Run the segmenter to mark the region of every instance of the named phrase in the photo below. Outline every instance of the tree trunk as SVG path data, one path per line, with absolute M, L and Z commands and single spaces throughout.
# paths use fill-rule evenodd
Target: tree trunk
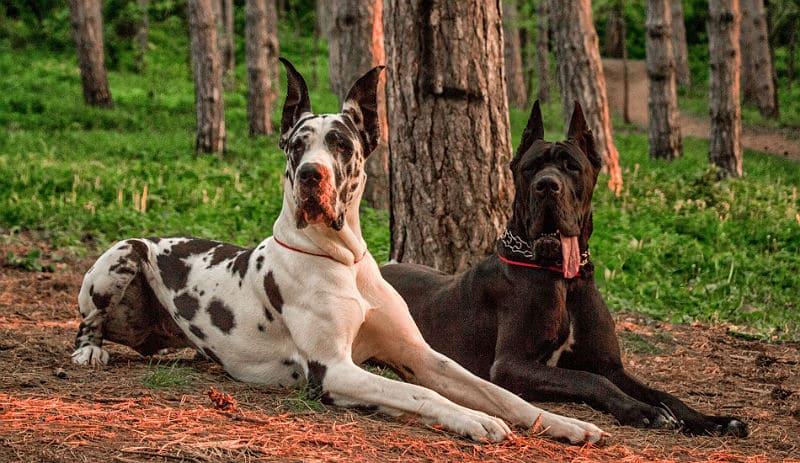
M 615 1 L 609 12 L 606 24 L 605 40 L 604 47 L 604 55 L 608 57 L 621 58 L 623 54 L 623 50 L 625 46 L 622 35 L 622 31 L 624 22 L 624 12 L 621 1 Z
M 773 79 L 773 67 L 772 56 L 768 36 L 766 16 L 763 0 L 741 0 L 741 31 L 740 40 L 742 68 L 741 81 L 744 101 L 756 105 L 763 116 L 771 118 L 778 118 L 778 112 L 776 88 Z
M 278 62 L 279 48 L 277 30 L 277 14 L 275 0 L 246 0 L 245 8 L 246 20 L 246 56 L 248 76 L 248 116 L 250 136 L 273 134 L 272 113 L 274 103 L 277 97 L 279 78 L 279 66 Z
M 739 45 L 740 20 L 739 0 L 709 0 L 709 20 L 710 90 L 709 100 L 711 121 L 710 128 L 710 151 L 709 156 L 711 163 L 719 167 L 721 175 L 742 176 L 741 116 L 740 99 L 740 73 L 741 59 Z
M 332 89 L 342 103 L 352 84 L 372 67 L 384 64 L 385 56 L 383 45 L 383 25 L 382 18 L 383 0 L 339 0 L 330 5 L 330 18 L 328 38 L 329 56 L 329 76 Z M 378 92 L 379 118 L 381 122 L 381 140 L 375 150 L 370 156 L 365 167 L 368 179 L 363 198 L 374 208 L 388 208 L 389 197 L 388 172 L 388 129 L 386 121 L 385 94 L 386 78 L 384 72 L 379 81 Z
M 139 11 L 139 20 L 137 25 L 136 40 L 136 47 L 135 64 L 137 72 L 141 73 L 145 71 L 146 67 L 146 53 L 148 46 L 149 18 L 149 0 L 137 0 L 137 4 Z
M 537 50 L 536 57 L 538 82 L 539 83 L 538 94 L 538 99 L 542 102 L 548 102 L 550 93 L 549 52 L 549 27 L 548 12 L 549 0 L 538 0 L 539 4 L 537 8 L 537 27 L 536 48 Z
M 220 39 L 224 82 L 227 88 L 233 88 L 235 81 L 235 42 L 234 19 L 234 11 L 233 0 L 222 0 L 221 11 L 222 29 Z
M 621 193 L 622 181 L 618 152 L 614 144 L 604 75 L 599 53 L 597 34 L 593 26 L 590 0 L 577 0 L 566 2 L 550 0 L 550 15 L 560 88 L 566 121 L 570 116 L 576 100 L 581 104 L 595 139 L 596 149 L 603 159 L 609 177 L 608 187 L 617 194 Z
M 788 82 L 787 83 L 788 89 L 791 89 L 795 79 L 795 60 L 797 37 L 797 28 L 792 28 L 788 48 L 787 78 Z
M 499 2 L 486 2 L 482 0 L 443 0 L 436 2 L 400 0 L 386 0 L 384 21 L 388 70 L 403 70 L 389 73 L 387 88 L 388 112 L 390 120 L 390 150 L 392 258 L 398 261 L 426 264 L 447 272 L 461 271 L 494 250 L 496 241 L 507 221 L 512 198 L 512 183 L 508 165 L 511 153 L 508 112 L 503 70 L 502 20 Z
M 195 148 L 196 152 L 212 153 L 224 151 L 226 134 L 224 116 L 222 81 L 221 57 L 217 49 L 217 33 L 216 22 L 213 11 L 212 0 L 188 0 L 188 14 L 191 43 L 191 50 L 195 88 L 195 95 L 197 123 L 197 132 Z
M 504 43 L 504 59 L 507 94 L 509 105 L 518 108 L 525 108 L 528 102 L 528 97 L 524 74 L 524 70 L 522 60 L 522 51 L 518 25 L 516 0 L 502 0 L 503 8 Z
M 627 39 L 627 25 L 623 16 L 622 27 L 622 41 L 623 45 L 622 52 L 622 62 L 623 84 L 623 119 L 626 124 L 631 124 L 629 94 L 629 83 Z M 624 0 L 622 0 L 622 9 L 624 12 Z
M 682 0 L 670 0 L 671 6 L 672 45 L 675 64 L 676 79 L 679 86 L 689 87 L 691 84 L 691 74 L 689 70 L 688 59 L 688 50 L 686 38 L 685 23 L 682 5 Z
M 682 144 L 678 119 L 675 66 L 672 50 L 671 29 L 671 17 L 669 0 L 648 0 L 646 26 L 646 64 L 649 83 L 648 108 L 649 114 L 648 139 L 650 157 L 671 160 L 682 155 Z
M 89 105 L 103 107 L 113 107 L 113 102 L 108 83 L 104 59 L 103 29 L 101 7 L 101 0 L 70 0 L 69 2 L 72 30 L 76 46 L 85 102 Z

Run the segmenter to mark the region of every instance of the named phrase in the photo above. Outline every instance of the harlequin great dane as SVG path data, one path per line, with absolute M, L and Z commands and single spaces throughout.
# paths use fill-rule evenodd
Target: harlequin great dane
M 452 276 L 421 265 L 393 264 L 382 267 L 383 277 L 403 295 L 418 326 L 432 346 L 473 372 L 529 400 L 579 401 L 613 414 L 620 423 L 633 426 L 668 427 L 679 425 L 686 433 L 747 435 L 747 425 L 737 418 L 703 415 L 669 394 L 644 385 L 627 373 L 623 366 L 613 320 L 595 284 L 592 264 L 589 258 L 589 241 L 593 228 L 591 200 L 601 163 L 580 107 L 576 102 L 566 142 L 545 142 L 541 111 L 536 101 L 511 166 L 516 190 L 511 218 L 497 245 L 497 252 L 464 273 Z
M 375 147 L 379 136 L 376 102 L 377 79 L 383 67 L 375 68 L 356 82 L 350 91 L 339 115 L 313 115 L 304 79 L 288 61 L 282 60 L 288 73 L 288 89 L 282 117 L 280 145 L 287 157 L 282 210 L 274 226 L 274 235 L 250 250 L 218 242 L 191 238 L 129 239 L 118 243 L 100 257 L 86 275 L 78 298 L 82 319 L 72 359 L 76 364 L 106 365 L 110 355 L 101 347 L 104 339 L 129 346 L 145 356 L 170 347 L 192 347 L 223 366 L 237 380 L 289 386 L 305 380 L 324 402 L 341 405 L 374 407 L 393 415 L 413 414 L 456 433 L 478 440 L 502 441 L 511 431 L 503 419 L 514 425 L 531 427 L 538 419 L 548 435 L 574 442 L 597 442 L 604 433 L 594 425 L 542 411 L 504 389 L 476 377 L 451 360 L 432 350 L 419 333 L 402 298 L 382 279 L 376 262 L 367 250 L 359 225 L 358 207 L 365 183 L 364 160 Z M 357 365 L 370 359 L 390 366 L 410 384 L 369 373 Z

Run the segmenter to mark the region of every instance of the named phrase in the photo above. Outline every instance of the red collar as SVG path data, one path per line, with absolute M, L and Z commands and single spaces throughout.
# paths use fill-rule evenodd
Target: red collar
M 277 237 L 273 236 L 274 241 L 284 248 L 300 253 L 313 256 L 325 258 L 341 263 L 341 262 L 329 255 L 325 254 L 321 254 L 313 253 L 296 248 L 289 245 L 279 240 Z M 354 265 L 358 263 L 364 258 L 366 254 L 366 249 L 363 255 L 359 258 L 354 261 Z
M 557 273 L 563 276 L 563 271 L 562 267 L 555 266 L 541 265 L 529 262 L 523 262 L 510 259 L 503 256 L 499 253 L 497 253 L 498 258 L 502 261 L 509 265 L 516 266 L 538 269 L 548 270 L 552 272 Z M 581 263 L 578 273 L 576 276 L 577 277 L 584 273 L 584 267 L 585 263 Z

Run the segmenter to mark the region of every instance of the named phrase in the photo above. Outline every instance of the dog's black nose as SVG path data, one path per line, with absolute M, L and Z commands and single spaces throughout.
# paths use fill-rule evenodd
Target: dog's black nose
M 298 173 L 298 179 L 302 184 L 311 185 L 315 185 L 319 184 L 323 177 L 321 169 L 317 166 L 313 164 L 304 164 L 300 169 Z
M 542 196 L 548 194 L 548 193 L 559 194 L 561 190 L 561 184 L 559 180 L 555 177 L 551 176 L 545 176 L 538 179 L 535 183 L 535 191 L 537 195 Z

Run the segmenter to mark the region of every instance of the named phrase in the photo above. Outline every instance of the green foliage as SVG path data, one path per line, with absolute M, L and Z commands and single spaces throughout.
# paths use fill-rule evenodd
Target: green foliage
M 55 269 L 52 264 L 44 264 L 40 261 L 42 254 L 39 249 L 32 249 L 25 254 L 19 256 L 10 251 L 6 254 L 4 266 L 31 272 L 53 272 Z
M 237 60 L 236 87 L 224 94 L 229 149 L 223 158 L 193 155 L 194 122 L 194 92 L 188 58 L 185 25 L 179 16 L 174 15 L 153 24 L 148 69 L 142 74 L 113 69 L 109 76 L 116 107 L 111 110 L 87 108 L 82 101 L 79 76 L 72 49 L 57 54 L 43 44 L 0 54 L 0 125 L 7 129 L 0 132 L 0 230 L 39 230 L 56 246 L 96 252 L 118 239 L 134 236 L 196 235 L 251 246 L 268 236 L 281 206 L 281 176 L 285 160 L 277 145 L 277 136 L 249 138 L 246 117 L 246 74 L 243 60 Z M 748 151 L 745 158 L 746 178 L 717 183 L 707 168 L 707 142 L 688 138 L 684 158 L 671 163 L 648 159 L 646 134 L 625 129 L 616 132 L 626 184 L 622 196 L 614 197 L 605 187 L 606 177 L 601 177 L 595 196 L 595 232 L 591 243 L 599 284 L 612 310 L 637 310 L 659 319 L 721 321 L 747 325 L 737 331 L 755 330 L 765 336 L 799 339 L 798 276 L 800 272 L 799 169 L 791 162 Z M 316 111 L 334 112 L 339 104 L 328 88 L 325 55 L 310 59 L 318 44 L 283 25 L 281 31 L 281 54 L 291 59 L 308 79 Z M 370 248 L 380 262 L 389 258 L 388 213 L 362 207 L 362 227 Z M 564 118 L 559 105 L 552 103 L 544 107 L 548 139 L 562 139 Z M 517 141 L 526 121 L 527 110 L 511 112 L 512 134 Z M 146 209 L 140 199 L 147 184 Z
M 189 385 L 191 381 L 196 375 L 195 371 L 192 367 L 183 366 L 176 360 L 167 365 L 162 365 L 159 360 L 155 365 L 151 362 L 148 366 L 148 371 L 142 379 L 142 384 L 146 387 L 153 389 L 162 389 L 179 388 Z

